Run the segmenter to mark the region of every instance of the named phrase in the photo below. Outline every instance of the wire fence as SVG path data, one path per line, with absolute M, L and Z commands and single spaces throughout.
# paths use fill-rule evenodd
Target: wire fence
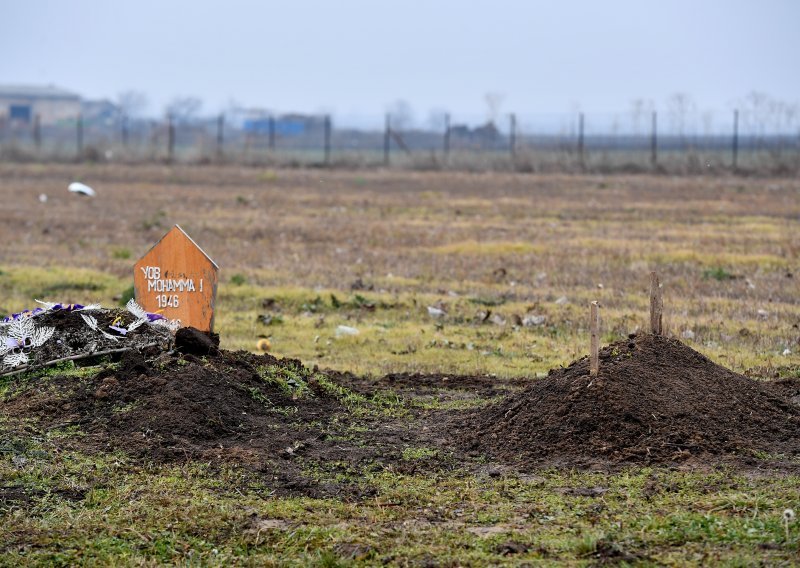
M 415 125 L 402 115 L 371 116 L 339 120 L 329 115 L 304 115 L 294 114 L 247 117 L 223 114 L 215 117 L 151 120 L 118 116 L 90 119 L 80 116 L 53 124 L 42 124 L 38 116 L 27 123 L 0 121 L 0 159 L 7 161 L 53 161 L 230 163 L 257 165 L 322 167 L 398 167 L 428 169 L 547 171 L 634 171 L 694 172 L 728 170 L 789 174 L 800 172 L 800 116 L 788 112 L 776 115 L 736 110 L 722 113 L 673 112 L 581 113 L 526 115 L 508 114 L 481 121 L 444 113 L 432 117 L 426 127 Z

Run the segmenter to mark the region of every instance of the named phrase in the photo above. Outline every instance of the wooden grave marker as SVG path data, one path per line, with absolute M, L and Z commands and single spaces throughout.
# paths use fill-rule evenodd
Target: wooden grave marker
M 137 262 L 134 269 L 134 285 L 136 301 L 149 312 L 160 314 L 167 318 L 180 320 L 182 328 L 190 326 L 203 331 L 213 331 L 214 311 L 219 267 L 183 230 L 180 226 L 176 225 Z

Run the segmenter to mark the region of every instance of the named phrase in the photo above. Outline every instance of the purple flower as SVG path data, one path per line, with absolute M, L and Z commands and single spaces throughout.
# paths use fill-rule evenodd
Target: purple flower
M 84 305 L 78 304 L 54 303 L 37 300 L 36 301 L 44 306 L 47 310 L 56 311 L 65 311 L 69 312 L 85 310 L 93 310 L 102 308 L 99 304 Z
M 61 310 L 65 311 L 70 312 L 77 310 L 82 310 L 85 306 L 78 304 L 68 304 L 56 303 L 51 309 L 54 311 Z
M 33 310 L 29 310 L 27 309 L 20 312 L 11 314 L 2 320 L 3 323 L 9 323 L 27 318 L 32 317 L 44 312 L 45 310 L 41 308 L 36 308 Z

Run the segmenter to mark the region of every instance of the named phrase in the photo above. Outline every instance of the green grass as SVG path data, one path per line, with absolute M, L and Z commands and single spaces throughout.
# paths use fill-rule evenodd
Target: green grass
M 0 500 L 0 565 L 120 565 L 189 563 L 214 566 L 255 565 L 367 566 L 384 563 L 406 565 L 447 558 L 452 564 L 481 565 L 529 562 L 589 564 L 610 553 L 652 565 L 791 563 L 800 550 L 800 522 L 783 523 L 786 508 L 800 510 L 800 476 L 740 474 L 728 468 L 694 471 L 635 467 L 615 473 L 547 469 L 528 474 L 471 468 L 408 475 L 367 464 L 307 464 L 318 481 L 350 482 L 373 492 L 369 499 L 346 500 L 272 496 L 271 478 L 243 469 L 197 463 L 172 466 L 137 463 L 121 454 L 88 455 L 63 448 L 62 442 L 84 434 L 75 426 L 49 432 L 46 436 L 22 436 L 0 418 L 0 496 L 11 487 L 24 500 Z M 263 367 L 262 378 L 292 396 L 309 396 L 312 383 L 350 409 L 355 433 L 360 417 L 403 417 L 414 404 L 387 390 L 365 397 L 308 369 Z M 66 365 L 17 379 L 23 382 L 44 381 L 58 372 L 78 380 L 98 369 Z M 410 446 L 402 450 L 402 460 L 411 464 L 438 457 L 440 449 Z M 252 397 L 269 407 L 270 401 L 255 388 Z
M 722 267 L 715 267 L 703 270 L 703 278 L 707 279 L 712 278 L 715 280 L 720 281 L 731 280 L 736 278 L 736 276 Z
M 26 503 L 4 502 L 0 507 L 0 558 L 3 564 L 50 565 L 167 563 L 184 562 L 207 565 L 372 565 L 387 562 L 402 565 L 436 558 L 463 565 L 535 561 L 589 563 L 599 550 L 615 549 L 656 564 L 684 565 L 791 562 L 799 550 L 800 524 L 783 525 L 783 510 L 800 507 L 800 479 L 794 476 L 775 478 L 739 475 L 732 471 L 690 472 L 640 468 L 613 474 L 545 470 L 533 475 L 506 474 L 498 476 L 452 474 L 406 475 L 391 473 L 352 472 L 353 481 L 376 490 L 373 498 L 348 502 L 331 499 L 265 497 L 270 493 L 269 479 L 257 479 L 235 469 L 215 469 L 202 464 L 140 467 L 120 455 L 89 456 L 73 453 L 53 454 L 50 440 L 37 443 L 5 443 L 0 465 L 4 486 L 20 487 L 32 497 Z M 403 457 L 411 461 L 431 457 L 433 449 L 408 447 Z M 504 557 L 508 541 L 520 544 L 528 551 Z M 596 496 L 583 496 L 574 489 L 601 488 Z M 14 465 L 11 454 L 26 457 L 24 465 Z
M 137 168 L 117 176 L 118 166 L 97 166 L 92 174 L 105 182 L 106 211 L 129 211 L 110 236 L 105 226 L 86 227 L 78 215 L 61 215 L 55 234 L 33 238 L 26 221 L 39 213 L 37 202 L 8 218 L 6 255 L 0 268 L 0 313 L 35 307 L 34 299 L 113 305 L 131 296 L 131 260 L 145 253 L 173 221 L 181 223 L 222 266 L 215 322 L 225 348 L 255 351 L 258 338 L 268 333 L 274 355 L 300 359 L 306 368 L 262 369 L 263 387 L 248 392 L 255 402 L 272 408 L 267 382 L 299 401 L 323 393 L 341 402 L 350 423 L 335 435 L 350 442 L 360 440 L 382 419 L 417 429 L 421 412 L 463 412 L 493 401 L 463 394 L 400 395 L 388 388 L 366 395 L 326 378 L 314 365 L 375 377 L 395 371 L 520 377 L 513 388 L 587 353 L 588 302 L 600 301 L 604 343 L 647 327 L 647 274 L 657 269 L 664 284 L 665 328 L 675 337 L 691 330 L 685 342 L 724 366 L 759 377 L 800 377 L 800 351 L 797 347 L 798 185 L 793 179 L 474 175 L 324 172 L 231 168 Z M 793 565 L 800 550 L 800 523 L 783 524 L 784 509 L 800 510 L 800 478 L 782 473 L 634 467 L 614 473 L 571 470 L 514 472 L 480 458 L 462 467 L 433 447 L 400 446 L 400 467 L 385 467 L 378 463 L 297 463 L 301 470 L 321 483 L 353 483 L 370 496 L 338 498 L 279 497 L 270 474 L 197 462 L 172 466 L 133 461 L 118 453 L 87 455 L 70 450 L 73 439 L 88 434 L 73 426 L 40 433 L 32 421 L 14 425 L 0 415 L 0 566 L 147 565 L 249 566 L 496 565 L 593 565 L 607 555 L 646 565 Z M 0 194 L 14 195 L 21 175 L 51 183 L 75 175 L 75 166 L 1 166 Z M 77 381 L 95 369 L 66 366 L 0 382 L 0 397 L 12 397 L 33 380 L 53 389 L 52 372 L 66 373 Z M 542 326 L 518 326 L 516 318 L 532 314 L 546 317 Z M 447 315 L 433 319 L 426 307 L 444 305 Z M 336 334 L 340 324 L 360 330 L 356 337 Z M 131 407 L 122 404 L 114 410 L 121 420 Z M 424 469 L 430 461 L 445 464 L 433 471 Z M 764 452 L 756 460 L 780 459 Z M 293 421 L 292 408 L 280 408 Z

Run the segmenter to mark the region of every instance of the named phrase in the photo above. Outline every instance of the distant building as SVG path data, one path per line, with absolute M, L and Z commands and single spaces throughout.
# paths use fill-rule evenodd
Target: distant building
M 242 125 L 242 129 L 248 133 L 259 134 L 269 134 L 272 129 L 277 136 L 301 136 L 323 128 L 324 126 L 324 119 L 318 116 L 298 114 L 285 114 L 272 117 L 268 114 L 260 111 L 249 112 L 244 114 Z
M 51 85 L 45 86 L 0 85 L 0 123 L 9 123 L 13 125 L 25 125 L 32 124 L 38 114 L 41 125 L 52 125 L 63 121 L 74 120 L 81 112 L 81 99 L 79 95 Z
M 494 122 L 490 121 L 471 130 L 467 125 L 453 125 L 450 129 L 450 133 L 452 137 L 482 146 L 496 144 L 501 141 L 502 135 Z

